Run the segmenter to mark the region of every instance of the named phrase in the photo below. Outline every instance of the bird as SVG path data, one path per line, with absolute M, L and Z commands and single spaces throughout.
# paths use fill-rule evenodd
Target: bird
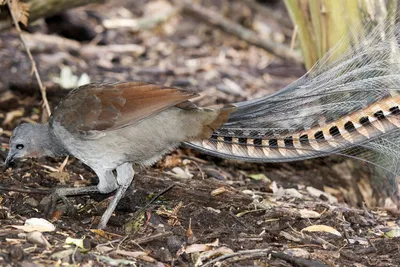
M 100 221 L 99 228 L 105 227 L 116 206 L 133 179 L 134 171 L 132 164 L 149 166 L 180 144 L 217 157 L 260 163 L 297 161 L 336 154 L 361 160 L 379 168 L 393 181 L 400 173 L 400 52 L 398 46 L 400 31 L 384 34 L 392 28 L 391 20 L 380 23 L 371 22 L 348 33 L 351 43 L 347 51 L 335 60 L 330 61 L 333 51 L 328 52 L 310 71 L 293 83 L 274 94 L 259 98 L 226 105 L 221 108 L 200 108 L 190 101 L 196 94 L 139 82 L 112 84 L 90 84 L 75 89 L 59 104 L 47 124 L 22 124 L 13 131 L 10 141 L 10 150 L 6 160 L 6 164 L 19 157 L 55 156 L 71 154 L 93 169 L 99 178 L 98 186 L 82 188 L 57 189 L 55 196 L 64 196 L 95 192 L 106 193 L 116 191 L 115 196 Z M 397 183 L 393 183 L 393 192 L 397 192 Z M 358 34 L 368 28 L 368 34 Z
M 141 82 L 125 82 L 121 83 L 94 83 L 81 86 L 71 91 L 58 105 L 53 112 L 47 123 L 41 124 L 24 123 L 16 127 L 11 136 L 9 146 L 9 152 L 5 161 L 6 167 L 15 159 L 25 157 L 60 156 L 71 155 L 77 158 L 92 169 L 99 178 L 99 183 L 95 186 L 72 188 L 57 188 L 52 195 L 52 208 L 58 199 L 67 196 L 94 193 L 100 193 L 107 194 L 115 191 L 114 197 L 102 216 L 98 225 L 99 230 L 105 228 L 118 203 L 131 183 L 135 174 L 134 166 L 150 166 L 184 141 L 207 138 L 226 121 L 229 115 L 234 109 L 234 105 L 227 105 L 221 108 L 204 108 L 198 107 L 189 100 L 199 95 L 197 93 L 189 92 L 174 88 Z

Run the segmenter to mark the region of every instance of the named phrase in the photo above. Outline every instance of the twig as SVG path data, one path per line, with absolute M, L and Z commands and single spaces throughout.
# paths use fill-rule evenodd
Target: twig
M 23 37 L 21 29 L 13 11 L 12 12 L 11 0 L 7 0 L 7 4 L 12 18 L 22 43 L 30 60 L 32 65 L 32 71 L 35 75 L 37 81 L 40 88 L 41 93 L 44 105 L 48 115 L 49 117 L 51 114 L 51 112 L 49 104 L 46 96 L 46 92 L 45 88 L 42 83 L 36 64 L 28 47 Z
M 78 248 L 78 246 L 75 246 L 75 248 L 71 257 L 72 261 L 74 266 L 76 266 L 76 264 L 75 255 Z
M 116 249 L 119 250 L 122 244 L 129 236 L 130 235 L 126 235 L 118 244 Z
M 50 190 L 42 189 L 27 189 L 11 187 L 7 186 L 8 187 L 0 186 L 0 191 L 10 191 L 23 193 L 34 194 L 38 194 L 47 195 L 51 193 L 51 191 Z
M 245 250 L 221 256 L 210 261 L 202 265 L 203 267 L 210 266 L 215 266 L 217 262 L 221 262 L 229 259 L 230 258 L 246 255 L 250 257 L 246 257 L 246 259 L 255 258 L 259 258 L 265 256 L 271 256 L 275 258 L 281 259 L 289 263 L 293 264 L 293 266 L 299 266 L 304 267 L 309 266 L 322 267 L 326 267 L 328 266 L 318 261 L 317 261 L 294 257 L 281 252 L 275 252 L 270 249 L 255 249 L 251 250 Z
M 175 186 L 175 184 L 170 185 L 170 186 L 163 190 L 151 199 L 149 203 L 148 203 L 142 208 L 136 212 L 135 213 L 130 219 L 131 221 L 133 220 L 140 214 L 145 210 L 156 200 L 162 195 L 164 194 Z
M 273 54 L 280 58 L 287 60 L 291 60 L 297 63 L 303 63 L 303 59 L 299 54 L 292 50 L 288 47 L 282 44 L 273 42 L 267 39 L 260 38 L 257 33 L 227 19 L 222 16 L 216 12 L 193 3 L 191 1 L 185 0 L 184 3 L 184 11 L 195 15 L 199 18 L 212 25 L 220 28 L 226 32 L 232 34 L 249 43 L 260 47 Z
M 150 236 L 138 238 L 130 241 L 131 243 L 139 245 L 142 244 L 146 243 L 159 239 L 169 236 L 173 234 L 171 231 L 166 231 L 168 232 L 163 232 L 155 234 Z
M 103 21 L 103 26 L 108 29 L 123 28 L 129 28 L 133 31 L 145 30 L 149 30 L 166 21 L 177 14 L 181 11 L 181 5 L 177 8 L 171 8 L 162 12 L 147 17 L 143 17 L 138 19 L 109 19 Z
M 204 173 L 199 165 L 196 161 L 192 161 L 196 166 L 198 169 L 201 175 L 203 181 L 205 178 L 205 177 Z
M 34 34 L 25 34 L 24 38 L 27 42 L 28 47 L 35 49 L 42 49 L 49 50 L 58 49 L 70 51 L 79 51 L 80 56 L 86 57 L 101 54 L 99 55 L 103 55 L 106 53 L 132 53 L 136 55 L 142 55 L 146 50 L 144 46 L 135 44 L 113 44 L 101 46 L 96 45 L 92 44 L 83 44 L 83 45 L 76 41 L 71 40 L 59 36 L 47 35 L 39 33 Z

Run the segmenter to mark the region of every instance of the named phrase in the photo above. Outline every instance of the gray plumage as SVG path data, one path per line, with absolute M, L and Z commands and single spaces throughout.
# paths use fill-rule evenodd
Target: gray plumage
M 6 161 L 6 165 L 17 158 L 28 157 L 73 155 L 87 165 L 92 168 L 99 178 L 99 184 L 95 187 L 57 189 L 55 195 L 64 196 L 95 192 L 108 193 L 117 190 L 113 200 L 102 217 L 98 228 L 105 227 L 116 206 L 133 179 L 134 172 L 132 164 L 147 166 L 151 165 L 182 142 L 197 139 L 208 138 L 214 130 L 226 121 L 233 107 L 227 107 L 220 109 L 208 109 L 199 108 L 187 100 L 198 95 L 172 88 L 137 82 L 114 84 L 91 84 L 75 89 L 64 99 L 60 102 L 47 124 L 22 124 L 15 129 L 10 140 L 10 150 Z

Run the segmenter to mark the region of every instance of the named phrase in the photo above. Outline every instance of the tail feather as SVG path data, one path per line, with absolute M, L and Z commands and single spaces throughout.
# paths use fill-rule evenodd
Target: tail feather
M 400 151 L 397 140 L 400 132 L 400 53 L 397 45 L 400 40 L 400 33 L 382 34 L 391 27 L 389 20 L 382 24 L 370 23 L 355 31 L 363 32 L 367 29 L 372 29 L 369 34 L 355 40 L 352 47 L 341 57 L 330 65 L 324 64 L 333 52 L 328 53 L 315 67 L 297 81 L 273 95 L 234 104 L 236 109 L 227 111 L 207 129 L 205 136 L 209 136 L 211 130 L 216 129 L 209 138 L 187 144 L 192 147 L 216 156 L 258 162 L 277 162 L 299 160 L 335 154 L 341 154 L 361 159 L 377 165 L 394 174 L 399 174 Z M 365 153 L 373 149 L 373 154 Z M 353 37 L 357 34 L 348 33 Z

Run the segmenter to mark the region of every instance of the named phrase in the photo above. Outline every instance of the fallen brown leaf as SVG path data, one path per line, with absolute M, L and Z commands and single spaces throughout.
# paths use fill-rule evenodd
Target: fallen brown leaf
M 15 19 L 19 22 L 20 22 L 26 26 L 27 26 L 28 22 L 29 12 L 29 3 L 25 3 L 21 2 L 18 0 L 12 0 L 11 3 L 11 10 L 14 15 Z

